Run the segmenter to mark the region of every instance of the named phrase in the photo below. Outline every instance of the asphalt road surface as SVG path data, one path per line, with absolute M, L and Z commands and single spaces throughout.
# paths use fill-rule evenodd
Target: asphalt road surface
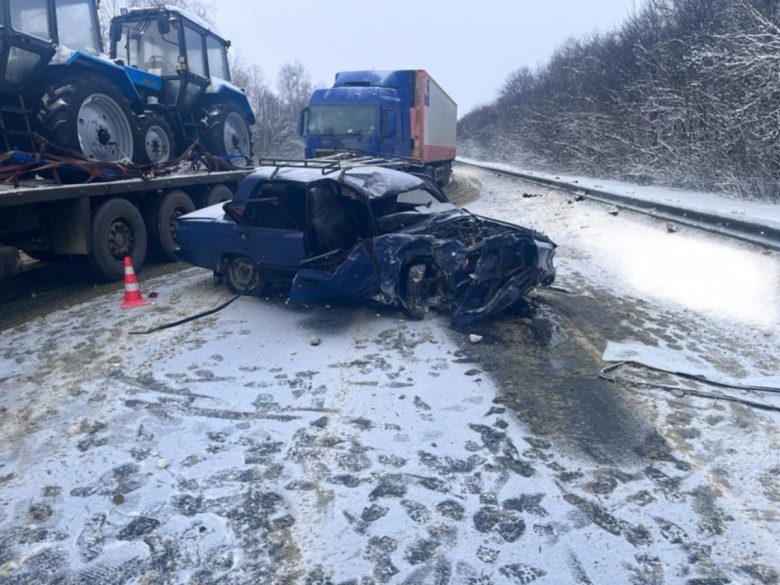
M 168 266 L 169 274 L 145 273 L 141 287 L 160 293 L 152 307 L 126 313 L 118 309 L 121 291 L 84 286 L 63 306 L 57 294 L 18 312 L 0 336 L 0 583 L 159 583 L 672 584 L 779 583 L 780 415 L 733 402 L 692 396 L 685 390 L 714 391 L 706 385 L 636 367 L 620 369 L 617 384 L 598 377 L 610 343 L 663 355 L 669 364 L 687 363 L 737 383 L 773 379 L 778 354 L 778 255 L 686 230 L 671 234 L 663 223 L 627 214 L 614 218 L 604 207 L 479 171 L 460 171 L 461 193 L 470 210 L 541 229 L 558 242 L 559 290 L 538 291 L 524 304 L 461 332 L 450 328 L 445 314 L 408 322 L 399 310 L 369 306 L 294 306 L 280 296 L 241 299 L 216 315 L 148 336 L 129 334 L 215 306 L 231 297 L 203 270 Z M 721 266 L 704 262 L 710 256 L 733 260 L 742 285 L 716 287 Z M 722 393 L 775 405 L 772 395 L 721 389 Z M 685 284 L 690 276 L 706 293 Z M 678 387 L 672 393 L 649 383 Z

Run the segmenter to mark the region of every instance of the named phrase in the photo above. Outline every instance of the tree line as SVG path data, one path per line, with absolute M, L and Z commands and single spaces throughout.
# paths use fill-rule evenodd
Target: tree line
M 274 81 L 269 83 L 258 64 L 245 61 L 239 48 L 230 53 L 231 82 L 245 91 L 258 121 L 253 127 L 254 149 L 257 157 L 303 157 L 303 141 L 297 136 L 297 123 L 298 113 L 308 102 L 313 86 L 309 73 L 302 63 L 294 61 L 282 65 Z M 104 46 L 108 47 L 109 22 L 125 7 L 158 6 L 158 0 L 101 0 L 99 11 L 104 42 Z M 167 5 L 177 6 L 195 14 L 213 25 L 217 12 L 217 3 L 209 0 L 166 0 Z
M 460 151 L 478 157 L 501 157 L 533 166 L 648 183 L 662 183 L 697 189 L 731 192 L 746 197 L 780 201 L 780 0 L 649 0 L 615 31 L 565 42 L 545 65 L 535 70 L 521 68 L 510 75 L 494 102 L 466 114 L 459 123 Z

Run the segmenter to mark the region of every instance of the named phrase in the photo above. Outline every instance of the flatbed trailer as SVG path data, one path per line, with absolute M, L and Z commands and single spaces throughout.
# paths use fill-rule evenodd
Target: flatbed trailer
M 17 185 L 0 184 L 0 247 L 20 249 L 34 258 L 45 260 L 71 259 L 79 256 L 87 260 L 98 278 L 109 281 L 122 279 L 124 273 L 123 258 L 130 255 L 136 269 L 140 269 L 148 257 L 163 260 L 175 260 L 175 218 L 196 209 L 232 199 L 239 182 L 253 170 L 248 168 L 224 171 L 188 170 L 151 178 L 138 178 L 99 182 L 68 184 L 56 184 L 52 181 L 39 179 L 19 181 Z

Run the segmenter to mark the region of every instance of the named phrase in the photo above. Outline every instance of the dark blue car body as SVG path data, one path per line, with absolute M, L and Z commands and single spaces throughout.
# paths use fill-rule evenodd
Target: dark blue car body
M 413 316 L 420 316 L 429 308 L 447 308 L 452 311 L 452 324 L 457 327 L 503 309 L 523 298 L 533 287 L 552 284 L 556 274 L 553 265 L 555 244 L 542 234 L 523 227 L 475 215 L 450 205 L 440 190 L 428 179 L 386 168 L 368 166 L 330 172 L 313 168 L 261 167 L 243 181 L 232 203 L 209 207 L 181 217 L 177 224 L 180 259 L 214 271 L 217 280 L 226 279 L 233 290 L 246 286 L 254 290 L 264 281 L 291 281 L 290 300 L 301 303 L 373 301 L 404 306 Z M 239 287 L 234 281 L 236 266 L 247 276 Z

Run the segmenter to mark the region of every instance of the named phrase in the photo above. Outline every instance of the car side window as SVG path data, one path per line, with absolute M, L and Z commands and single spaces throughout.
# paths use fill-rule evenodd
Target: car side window
M 298 229 L 295 221 L 279 199 L 280 198 L 264 198 L 266 199 L 250 200 L 247 204 L 242 219 L 246 224 L 260 228 L 286 230 L 294 230 Z

